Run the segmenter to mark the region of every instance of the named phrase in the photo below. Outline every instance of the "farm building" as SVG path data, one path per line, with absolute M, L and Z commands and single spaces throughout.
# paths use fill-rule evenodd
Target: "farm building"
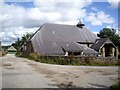
M 17 50 L 12 46 L 10 46 L 7 50 L 8 54 L 16 54 Z
M 117 48 L 109 38 L 99 38 L 101 39 L 97 39 L 93 45 L 90 47 L 96 51 L 98 51 L 101 55 L 103 57 L 118 57 L 118 49 Z
M 54 24 L 46 23 L 41 26 L 26 43 L 22 46 L 20 50 L 25 53 L 28 54 L 32 52 L 40 53 L 41 54 L 51 56 L 58 56 L 62 55 L 66 56 L 73 55 L 77 56 L 80 55 L 98 55 L 99 50 L 92 48 L 91 47 L 95 46 L 95 41 L 99 39 L 96 35 L 91 32 L 80 22 L 76 25 L 68 25 Z
M 98 37 L 87 29 L 87 28 L 84 27 L 84 23 L 83 25 L 81 22 L 76 25 L 77 26 L 69 25 L 53 24 L 47 23 L 43 24 L 35 33 L 27 43 L 22 46 L 21 50 L 27 53 L 34 52 L 41 53 L 39 54 L 52 55 L 79 55 L 84 54 L 91 55 L 96 55 L 97 53 L 96 51 L 90 48 L 90 47 L 95 41 Z

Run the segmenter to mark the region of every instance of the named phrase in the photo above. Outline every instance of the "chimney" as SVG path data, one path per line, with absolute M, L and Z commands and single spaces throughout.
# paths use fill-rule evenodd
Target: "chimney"
M 83 21 L 79 21 L 77 25 L 76 24 L 77 27 L 82 29 L 84 27 L 82 26 L 86 26 L 81 22 Z

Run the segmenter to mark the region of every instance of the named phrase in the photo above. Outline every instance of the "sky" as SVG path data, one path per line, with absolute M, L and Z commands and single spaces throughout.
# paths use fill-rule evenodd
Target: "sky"
M 81 20 L 90 31 L 96 34 L 101 30 L 104 28 L 113 28 L 118 29 L 118 1 L 120 0 L 1 0 L 0 3 L 0 27 L 0 41 L 2 41 L 2 45 L 10 45 L 13 43 L 24 34 L 29 33 L 34 33 L 42 24 L 47 23 L 67 24 L 68 25 L 75 25 Z

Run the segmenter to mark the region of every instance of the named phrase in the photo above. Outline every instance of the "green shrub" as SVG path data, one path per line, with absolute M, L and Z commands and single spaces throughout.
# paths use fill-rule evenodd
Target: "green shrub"
M 66 65 L 84 65 L 99 66 L 105 66 L 116 65 L 120 65 L 120 61 L 118 60 L 110 60 L 112 59 L 108 60 L 110 59 L 104 60 L 95 59 L 95 57 L 88 56 L 86 57 L 72 57 L 58 56 L 46 56 L 36 53 L 32 53 L 28 55 L 24 55 L 24 53 L 19 53 L 21 52 L 17 53 L 18 56 L 27 57 L 27 58 L 38 62 L 45 63 L 53 64 Z
M 5 56 L 7 53 L 6 52 L 0 51 L 0 57 Z
M 119 65 L 119 61 L 117 60 L 94 60 L 93 63 L 94 61 L 94 65 L 103 66 L 118 65 Z
M 23 52 L 16 52 L 16 56 L 21 57 L 22 53 Z
M 118 83 L 119 84 L 115 84 L 110 87 L 111 89 L 112 90 L 120 90 L 120 84 Z
M 41 55 L 37 53 L 31 53 L 28 57 L 28 59 L 32 59 L 36 61 L 39 61 Z

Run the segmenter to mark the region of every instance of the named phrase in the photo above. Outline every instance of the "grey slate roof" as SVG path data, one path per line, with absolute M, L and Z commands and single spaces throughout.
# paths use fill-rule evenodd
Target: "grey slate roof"
M 83 54 L 92 55 L 97 55 L 99 53 L 93 49 L 88 47 L 81 44 L 78 44 L 78 45 L 82 50 Z
M 70 52 L 81 52 L 83 49 L 84 48 L 76 44 L 76 42 L 65 41 L 67 42 L 58 41 L 57 44 L 61 47 L 65 49 L 65 51 Z
M 84 47 L 83 52 L 84 54 L 91 55 L 97 55 L 99 53 L 93 49 L 86 47 Z
M 39 53 L 48 54 L 54 54 L 58 55 L 56 54 L 64 55 L 64 51 L 61 49 L 63 48 L 67 51 L 71 51 L 78 52 L 83 51 L 83 47 L 77 44 L 77 42 L 94 43 L 95 41 L 98 37 L 87 29 L 88 28 L 82 27 L 84 28 L 79 28 L 76 26 L 69 25 L 53 24 L 45 23 L 47 24 L 43 24 L 41 28 L 33 35 L 35 36 L 32 36 L 31 40 L 34 50 L 35 51 Z
M 114 45 L 110 39 L 108 38 L 99 38 L 101 39 L 97 39 L 99 40 L 95 42 L 91 47 L 93 49 L 97 51 L 99 50 L 102 45 L 107 44 L 113 44 Z

